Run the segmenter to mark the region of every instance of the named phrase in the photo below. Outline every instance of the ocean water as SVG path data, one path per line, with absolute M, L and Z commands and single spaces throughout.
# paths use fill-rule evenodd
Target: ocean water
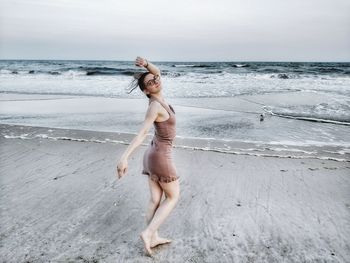
M 176 110 L 178 119 L 177 134 L 185 143 L 190 137 L 206 141 L 214 140 L 220 143 L 245 143 L 257 145 L 280 152 L 287 149 L 291 151 L 300 151 L 301 147 L 325 147 L 323 152 L 325 157 L 327 151 L 338 154 L 340 159 L 348 158 L 350 151 L 350 63 L 311 63 L 267 62 L 153 62 L 161 69 L 163 92 L 167 100 Z M 129 85 L 134 74 L 143 70 L 134 66 L 132 61 L 62 61 L 48 60 L 44 61 L 2 60 L 0 64 L 0 93 L 6 94 L 49 95 L 69 95 L 73 97 L 110 98 L 130 103 L 130 109 L 117 112 L 91 110 L 87 112 L 47 112 L 43 110 L 12 113 L 5 108 L 5 103 L 0 110 L 0 123 L 33 125 L 115 132 L 135 133 L 140 126 L 144 115 L 143 108 L 135 110 L 142 100 L 145 106 L 146 98 L 138 89 L 128 95 Z

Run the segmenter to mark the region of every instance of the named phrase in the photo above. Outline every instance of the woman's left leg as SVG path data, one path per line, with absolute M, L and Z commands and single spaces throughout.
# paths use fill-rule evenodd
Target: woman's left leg
M 149 224 L 153 218 L 154 215 L 160 204 L 163 194 L 163 190 L 159 184 L 159 183 L 154 181 L 149 178 L 148 179 L 150 191 L 150 195 L 151 195 L 149 204 L 146 215 L 146 221 L 148 226 Z M 158 232 L 157 230 L 153 235 L 152 238 L 151 244 L 151 248 L 162 244 L 170 243 L 172 241 L 169 239 L 159 237 Z
M 159 206 L 162 198 L 163 192 L 163 191 L 159 183 L 154 181 L 149 178 L 148 179 L 150 191 L 150 199 L 146 215 L 146 218 L 147 226 L 153 217 L 155 212 Z

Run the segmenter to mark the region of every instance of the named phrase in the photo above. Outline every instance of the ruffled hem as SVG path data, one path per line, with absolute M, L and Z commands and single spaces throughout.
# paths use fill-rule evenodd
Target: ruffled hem
M 168 177 L 164 177 L 158 176 L 154 174 L 150 174 L 150 173 L 144 170 L 143 169 L 142 174 L 148 175 L 152 181 L 165 183 L 169 183 L 177 180 L 178 179 L 180 178 L 177 176 Z

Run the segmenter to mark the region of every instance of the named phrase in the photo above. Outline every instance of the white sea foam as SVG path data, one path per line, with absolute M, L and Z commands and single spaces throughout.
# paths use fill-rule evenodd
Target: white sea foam
M 4 135 L 5 138 L 10 139 L 32 139 L 26 136 L 29 134 L 22 134 L 20 135 Z
M 246 155 L 266 157 L 291 158 L 301 159 L 304 158 L 313 158 L 346 162 L 350 162 L 350 159 L 339 158 L 337 155 L 344 155 L 350 153 L 350 149 L 343 149 L 336 151 L 330 151 L 324 150 L 323 153 L 329 153 L 333 154 L 328 156 L 319 151 L 310 151 L 294 148 L 267 147 L 265 143 L 263 148 L 255 147 L 257 148 L 249 148 L 249 146 L 245 148 L 239 147 L 233 145 L 229 146 L 225 143 L 223 147 L 217 147 L 218 140 L 211 140 L 212 145 L 207 144 L 207 146 L 197 146 L 195 141 L 191 140 L 191 145 L 185 145 L 180 142 L 173 147 L 178 148 L 193 150 L 209 151 L 230 154 Z M 40 133 L 35 135 L 30 135 L 27 133 L 17 135 L 2 135 L 8 139 L 21 139 L 26 140 L 38 138 L 56 140 L 64 140 L 80 142 L 105 143 L 121 144 L 128 145 L 131 143 L 127 140 L 118 140 L 106 138 L 102 140 L 94 138 L 80 138 L 64 136 L 51 136 L 47 134 Z M 141 145 L 147 146 L 148 142 Z M 301 153 L 297 155 L 291 154 L 294 153 Z M 279 152 L 284 152 L 283 154 L 279 154 Z M 182 139 L 188 139 L 187 137 Z

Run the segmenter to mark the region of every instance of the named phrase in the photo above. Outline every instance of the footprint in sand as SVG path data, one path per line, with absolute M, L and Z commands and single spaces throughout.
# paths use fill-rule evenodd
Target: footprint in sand
M 325 169 L 331 170 L 335 170 L 339 168 L 333 167 L 322 167 Z

